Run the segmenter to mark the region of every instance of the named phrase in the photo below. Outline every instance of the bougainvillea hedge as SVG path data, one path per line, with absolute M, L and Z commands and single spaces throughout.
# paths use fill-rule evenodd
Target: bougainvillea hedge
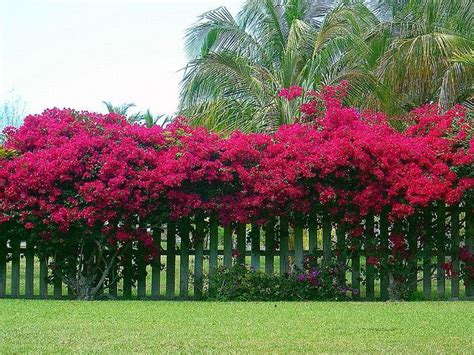
M 454 205 L 470 198 L 474 184 L 473 123 L 467 117 L 465 108 L 457 106 L 443 113 L 436 105 L 423 106 L 402 118 L 408 127 L 403 133 L 391 127 L 386 116 L 376 112 L 362 112 L 341 104 L 347 87 L 344 83 L 337 87 L 326 87 L 320 92 L 304 92 L 301 88 L 291 87 L 280 92 L 281 100 L 301 100 L 298 123 L 282 126 L 273 134 L 244 134 L 236 131 L 227 137 L 188 125 L 183 117 L 164 129 L 158 126 L 151 128 L 129 123 L 119 115 L 52 109 L 27 117 L 22 128 L 5 130 L 6 139 L 0 158 L 0 231 L 3 236 L 18 235 L 33 241 L 39 253 L 52 255 L 59 253 L 64 262 L 56 268 L 66 281 L 79 257 L 82 272 L 75 274 L 70 283 L 77 288 L 79 278 L 85 286 L 82 298 L 92 297 L 112 281 L 106 276 L 112 264 L 134 258 L 150 263 L 159 253 L 150 231 L 166 222 L 200 214 L 217 217 L 223 225 L 230 222 L 262 223 L 276 216 L 286 216 L 292 221 L 305 222 L 298 219 L 313 209 L 324 209 L 330 213 L 333 220 L 345 224 L 353 239 L 361 236 L 360 222 L 369 214 L 387 211 L 392 219 L 401 219 L 436 202 Z M 403 257 L 404 236 L 390 235 L 395 246 L 392 257 Z M 467 272 L 473 278 L 473 257 L 468 250 L 463 250 Z M 142 251 L 138 255 L 126 253 L 132 243 Z M 373 256 L 373 265 L 380 264 L 379 256 Z

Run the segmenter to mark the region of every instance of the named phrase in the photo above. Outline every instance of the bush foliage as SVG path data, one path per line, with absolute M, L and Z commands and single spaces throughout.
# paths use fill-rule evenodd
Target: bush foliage
M 399 220 L 435 203 L 457 204 L 471 193 L 474 183 L 473 124 L 466 117 L 466 110 L 459 106 L 445 112 L 433 105 L 418 108 L 402 120 L 410 127 L 402 132 L 392 128 L 384 114 L 361 111 L 341 104 L 347 88 L 344 83 L 337 87 L 326 87 L 320 92 L 305 92 L 298 88 L 283 89 L 280 95 L 282 100 L 300 100 L 301 106 L 298 123 L 283 126 L 273 134 L 246 134 L 235 132 L 227 138 L 200 128 L 189 127 L 183 117 L 165 128 L 130 124 L 123 117 L 113 113 L 107 115 L 69 110 L 52 109 L 26 118 L 23 127 L 6 129 L 6 141 L 0 157 L 0 233 L 9 238 L 17 237 L 31 241 L 40 255 L 55 256 L 56 263 L 53 268 L 81 298 L 93 298 L 122 276 L 110 277 L 109 272 L 113 264 L 154 262 L 161 251 L 152 234 L 164 223 L 202 214 L 215 217 L 223 224 L 237 222 L 261 224 L 277 216 L 286 216 L 294 223 L 307 223 L 301 216 L 315 209 L 327 211 L 335 222 L 341 222 L 351 235 L 343 252 L 360 249 L 363 230 L 360 222 L 369 215 L 386 212 L 392 220 Z M 405 236 L 395 231 L 389 237 L 389 247 L 382 252 L 374 248 L 373 265 L 399 265 L 393 261 L 409 258 Z M 472 278 L 474 273 L 471 250 L 463 249 L 464 266 L 463 277 Z
M 288 301 L 311 300 L 350 300 L 353 292 L 359 291 L 354 290 L 347 284 L 346 275 L 348 268 L 347 264 L 334 262 L 323 267 L 316 265 L 317 257 L 311 255 L 305 258 L 303 270 L 295 270 L 291 273 L 281 275 L 264 273 L 260 271 L 256 271 L 243 264 L 236 262 L 230 267 L 222 266 L 218 267 L 212 277 L 208 279 L 205 297 L 212 300 L 227 301 Z

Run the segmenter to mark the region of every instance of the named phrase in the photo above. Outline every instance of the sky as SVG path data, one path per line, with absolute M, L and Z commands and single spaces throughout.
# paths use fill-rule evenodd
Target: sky
M 186 29 L 192 25 L 203 12 L 225 5 L 233 15 L 237 13 L 244 0 L 0 0 L 0 103 L 13 91 L 26 102 L 26 113 L 40 113 L 46 108 L 63 107 L 100 112 L 107 112 L 102 101 L 107 100 L 116 105 L 133 101 L 142 112 L 149 108 L 153 114 L 173 114 L 177 108 L 179 95 L 179 84 L 186 61 L 184 49 L 184 34 Z

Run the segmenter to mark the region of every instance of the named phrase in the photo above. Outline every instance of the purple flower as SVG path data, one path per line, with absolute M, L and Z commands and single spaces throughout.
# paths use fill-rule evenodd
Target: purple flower
M 304 274 L 300 274 L 297 276 L 297 280 L 301 282 L 302 282 L 306 280 L 306 275 Z

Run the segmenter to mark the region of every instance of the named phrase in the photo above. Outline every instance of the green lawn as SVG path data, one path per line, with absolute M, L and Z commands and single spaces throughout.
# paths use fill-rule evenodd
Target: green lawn
M 20 300 L 0 300 L 0 353 L 37 352 L 168 352 L 172 351 L 195 352 L 211 351 L 220 352 L 350 352 L 469 353 L 473 348 L 474 326 L 474 302 L 353 303 L 224 303 L 159 301 L 155 302 L 137 301 L 95 302 Z

